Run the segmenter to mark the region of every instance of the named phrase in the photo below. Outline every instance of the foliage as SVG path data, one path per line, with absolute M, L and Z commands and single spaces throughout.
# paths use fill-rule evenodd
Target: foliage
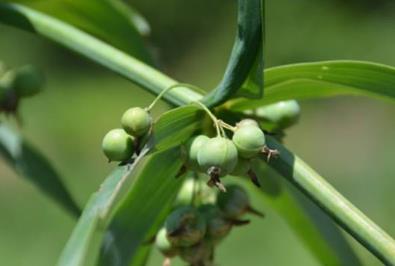
M 0 6 L 0 21 L 41 35 L 102 65 L 163 98 L 173 105 L 182 106 L 164 113 L 147 133 L 149 124 L 137 141 L 138 145 L 135 155 L 120 159 L 121 163 L 90 198 L 59 260 L 59 265 L 144 265 L 150 250 L 149 240 L 154 237 L 169 212 L 182 182 L 174 177 L 182 175 L 186 158 L 184 143 L 198 132 L 212 133 L 210 118 L 217 129 L 217 135 L 226 138 L 225 130 L 237 131 L 237 125 L 230 125 L 238 117 L 243 117 L 254 109 L 284 100 L 329 97 L 340 95 L 361 95 L 394 100 L 395 68 L 370 62 L 354 61 L 329 61 L 281 66 L 267 69 L 263 73 L 264 13 L 264 0 L 238 0 L 238 30 L 235 43 L 223 79 L 216 88 L 206 95 L 193 85 L 181 84 L 148 65 L 152 60 L 140 35 L 147 32 L 148 27 L 144 19 L 131 8 L 116 0 L 92 1 L 78 3 L 66 0 L 55 3 L 44 1 L 1 1 Z M 333 223 L 327 222 L 325 230 L 320 226 L 320 220 L 328 218 L 324 212 L 387 265 L 395 265 L 395 241 L 362 213 L 305 163 L 281 144 L 280 134 L 277 139 L 266 135 L 265 139 L 258 140 L 254 143 L 245 143 L 254 151 L 243 157 L 262 157 L 254 167 L 247 166 L 249 176 L 256 186 L 265 185 L 255 191 L 288 221 L 312 253 L 324 263 L 359 265 L 358 260 L 342 235 Z M 8 163 L 20 174 L 30 179 L 41 189 L 74 214 L 79 214 L 79 209 L 53 168 L 43 157 L 20 137 L 2 125 L 0 133 L 0 151 Z M 227 175 L 235 169 L 237 158 L 228 154 L 233 144 L 223 146 L 224 152 L 218 155 L 211 151 L 198 157 L 198 162 L 210 176 L 209 183 L 225 191 L 220 179 L 224 174 L 215 172 L 225 167 Z M 288 185 L 278 180 L 280 174 L 318 206 L 311 215 L 312 206 L 306 207 L 301 199 L 294 196 Z M 217 119 L 218 110 L 231 119 L 225 122 Z M 283 200 L 283 204 L 275 203 L 276 198 Z M 326 230 L 333 232 L 330 241 Z M 268 175 L 270 185 L 263 175 Z M 211 154 L 217 158 L 207 158 Z

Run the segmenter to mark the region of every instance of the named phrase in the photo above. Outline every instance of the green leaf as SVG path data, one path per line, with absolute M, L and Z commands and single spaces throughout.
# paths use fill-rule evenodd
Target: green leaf
M 0 154 L 5 160 L 20 176 L 25 178 L 30 181 L 46 194 L 54 200 L 73 215 L 78 217 L 80 214 L 80 209 L 73 199 L 56 171 L 44 156 L 19 135 L 4 124 L 0 124 Z
M 115 259 L 122 265 L 127 265 L 133 254 L 133 259 L 144 260 L 149 250 L 149 246 L 141 246 L 142 243 L 154 234 L 155 226 L 159 226 L 164 214 L 167 210 L 167 203 L 173 198 L 182 182 L 174 178 L 182 164 L 181 148 L 177 145 L 189 139 L 194 132 L 201 127 L 201 117 L 195 114 L 200 112 L 196 106 L 187 106 L 171 110 L 162 115 L 155 124 L 153 129 L 154 135 L 150 143 L 155 143 L 155 147 L 150 150 L 146 147 L 132 165 L 117 167 L 113 173 L 108 176 L 98 191 L 92 195 L 62 254 L 58 265 L 78 265 L 82 266 L 96 264 L 101 244 L 105 238 L 103 252 L 100 257 L 101 265 L 113 265 Z M 125 232 L 125 236 L 119 234 L 120 227 Z M 128 233 L 134 235 L 128 239 L 124 238 Z M 173 128 L 178 128 L 175 139 Z M 106 227 L 111 224 L 110 229 Z M 129 241 L 124 245 L 124 241 Z
M 103 249 L 100 261 L 100 265 L 129 265 L 132 260 L 134 265 L 142 265 L 150 248 L 148 242 L 154 235 L 163 222 L 183 181 L 175 178 L 183 164 L 181 150 L 178 146 L 177 147 L 157 153 L 152 156 L 148 157 L 146 163 L 141 166 L 127 195 L 116 210 L 114 218 L 109 228 L 109 232 L 107 238 L 109 239 Z
M 206 96 L 203 100 L 204 104 L 210 107 L 217 106 L 236 94 L 247 80 L 247 84 L 254 84 L 248 90 L 244 89 L 240 93 L 249 95 L 260 96 L 262 92 L 260 85 L 262 77 L 256 77 L 256 70 L 263 66 L 261 61 L 263 52 L 262 49 L 263 36 L 262 21 L 264 0 L 238 0 L 238 23 L 236 39 L 222 80 L 217 87 Z M 257 84 L 254 83 L 258 80 Z
M 388 99 L 394 100 L 395 96 L 395 68 L 390 66 L 368 62 L 358 61 L 326 61 L 322 62 L 294 64 L 266 69 L 264 73 L 265 79 L 265 93 L 263 98 L 258 100 L 239 99 L 227 103 L 227 107 L 233 110 L 242 110 L 251 109 L 279 101 L 293 99 L 303 100 L 307 99 L 329 97 L 344 95 L 357 95 Z
M 249 73 L 247 78 L 241 88 L 237 92 L 235 96 L 236 97 L 257 98 L 261 98 L 263 94 L 264 86 L 264 82 L 262 74 L 264 70 L 264 45 L 265 39 L 264 41 L 265 33 L 265 1 L 261 0 L 261 30 L 262 34 L 261 43 L 260 49 L 256 56 L 254 64 Z
M 294 232 L 316 258 L 320 262 L 324 265 L 360 265 L 359 261 L 351 247 L 333 221 L 327 215 L 304 196 L 283 180 L 280 175 L 268 167 L 263 162 L 258 164 L 254 164 L 254 171 L 257 175 L 262 186 L 259 194 L 263 200 L 271 206 L 286 222 Z M 254 186 L 254 191 L 258 190 Z
M 141 36 L 139 31 L 143 31 L 147 34 L 147 24 L 143 18 L 136 12 L 119 0 L 86 0 L 82 1 L 68 0 L 14 0 L 4 2 L 18 3 L 57 18 L 76 27 L 133 56 L 148 63 L 152 63 L 152 59 L 145 47 L 144 41 Z
M 98 39 L 69 24 L 63 22 L 53 17 L 23 5 L 15 4 L 0 3 L 0 22 L 6 23 L 22 29 L 36 33 L 56 42 L 61 45 L 86 57 L 97 63 L 102 65 L 132 81 L 143 88 L 158 94 L 165 89 L 178 84 L 178 82 L 155 69 L 130 56 L 126 53 Z M 187 87 L 180 85 L 167 92 L 163 98 L 172 104 L 177 105 L 184 105 L 190 102 L 202 99 L 202 95 L 194 91 Z

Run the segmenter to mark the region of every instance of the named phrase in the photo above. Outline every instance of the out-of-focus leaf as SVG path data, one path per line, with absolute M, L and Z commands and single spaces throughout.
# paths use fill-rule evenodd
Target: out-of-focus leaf
M 227 107 L 233 110 L 242 110 L 251 109 L 279 101 L 293 99 L 302 100 L 307 99 L 329 97 L 343 95 L 360 95 L 395 100 L 395 68 L 390 66 L 368 62 L 356 61 L 325 61 L 323 62 L 294 64 L 266 69 L 264 73 L 265 79 L 265 90 L 264 97 L 258 100 L 242 99 L 238 99 L 227 103 Z
M 117 48 L 145 62 L 152 63 L 152 59 L 148 51 L 145 46 L 143 38 L 139 32 L 147 33 L 149 27 L 145 20 L 135 11 L 119 0 L 85 0 L 81 1 L 71 0 L 7 0 L 2 2 L 18 3 L 57 18 L 80 29 Z
M 101 244 L 104 240 L 103 252 L 100 257 L 99 264 L 106 265 L 128 265 L 131 259 L 141 261 L 145 259 L 150 247 L 142 243 L 153 235 L 156 227 L 160 225 L 168 208 L 182 181 L 175 178 L 183 163 L 180 147 L 176 145 L 188 140 L 194 132 L 201 127 L 201 117 L 195 114 L 201 112 L 197 107 L 189 106 L 174 109 L 162 115 L 155 124 L 153 130 L 154 134 L 153 139 L 148 143 L 155 143 L 155 147 L 149 149 L 146 147 L 132 165 L 118 167 L 104 182 L 100 189 L 92 195 L 62 254 L 59 265 L 83 266 L 96 264 Z M 177 132 L 172 131 L 177 127 Z
M 284 181 L 281 176 L 273 170 L 269 168 L 263 163 L 254 164 L 254 170 L 257 175 L 262 186 L 259 190 L 249 184 L 250 189 L 258 193 L 264 201 L 270 205 L 286 222 L 298 237 L 322 265 L 360 265 L 359 261 L 351 247 L 344 237 L 342 233 L 328 215 L 316 206 L 303 195 L 289 184 Z
M 39 34 L 75 52 L 80 54 L 101 65 L 119 74 L 132 81 L 143 88 L 157 94 L 169 87 L 176 85 L 178 82 L 172 79 L 160 72 L 132 57 L 126 53 L 98 39 L 75 27 L 60 20 L 29 7 L 18 4 L 0 3 L 0 21 L 7 24 L 29 31 Z M 203 97 L 200 93 L 193 91 L 188 87 L 180 85 L 167 92 L 162 98 L 175 105 L 184 105 L 193 101 L 199 100 Z
M 20 176 L 25 178 L 31 182 L 46 194 L 54 200 L 73 215 L 78 217 L 81 211 L 78 206 L 72 198 L 69 192 L 63 183 L 59 175 L 46 158 L 37 150 L 19 135 L 4 124 L 0 124 L 0 156 L 4 158 L 8 165 L 14 169 Z

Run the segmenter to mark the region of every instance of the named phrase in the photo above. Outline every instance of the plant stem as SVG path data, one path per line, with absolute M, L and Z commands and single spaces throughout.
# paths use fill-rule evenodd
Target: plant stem
M 125 77 L 145 89 L 157 94 L 169 87 L 178 84 L 175 80 L 145 64 L 91 36 L 75 28 L 49 16 L 21 5 L 15 4 L 0 3 L 0 21 L 8 23 L 40 34 L 78 53 L 83 55 Z M 301 160 L 272 138 L 268 137 L 269 147 L 278 149 L 280 153 L 278 158 L 270 161 L 270 166 L 280 173 L 315 202 L 363 245 L 387 265 L 395 265 L 395 241 L 354 206 L 313 170 Z M 182 105 L 201 100 L 203 95 L 186 87 L 176 87 L 163 97 L 169 102 L 176 105 Z
M 299 158 L 284 147 L 273 138 L 268 135 L 268 145 L 272 148 L 278 149 L 280 153 L 279 157 L 270 161 L 269 165 L 273 168 L 310 198 L 342 227 L 383 262 L 387 265 L 395 265 L 395 241 L 384 231 L 344 197 L 322 177 Z
M 202 90 L 196 86 L 190 84 L 184 83 L 177 83 L 161 91 L 158 95 L 153 101 L 146 109 L 147 111 L 151 111 L 153 108 L 162 97 L 169 91 L 175 88 L 180 87 L 190 88 L 193 90 L 197 90 L 195 91 Z
M 209 116 L 212 120 L 216 129 L 217 136 L 221 136 L 221 128 L 220 128 L 218 120 L 212 112 L 202 103 L 198 101 L 194 101 L 193 103 L 194 103 L 201 107 Z

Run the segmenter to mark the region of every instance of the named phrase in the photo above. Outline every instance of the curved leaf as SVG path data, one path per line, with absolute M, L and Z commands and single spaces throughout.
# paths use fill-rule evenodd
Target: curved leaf
M 296 99 L 307 99 L 327 97 L 342 95 L 358 95 L 376 97 L 395 100 L 395 68 L 390 66 L 362 61 L 346 61 L 328 61 L 312 63 L 305 63 L 281 66 L 268 69 L 264 71 L 265 81 L 265 93 L 262 99 L 256 100 L 238 99 L 227 103 L 227 107 L 233 110 L 241 110 L 252 109 L 264 105 L 283 100 Z
M 119 0 L 86 0 L 82 1 L 68 0 L 13 0 L 4 2 L 18 3 L 57 18 L 86 32 L 139 59 L 152 64 L 152 59 L 147 50 L 139 31 L 142 30 L 147 34 L 147 24 L 142 17 Z
M 18 134 L 3 124 L 0 124 L 0 154 L 11 167 L 21 176 L 30 181 L 46 194 L 54 200 L 73 215 L 78 217 L 80 214 L 80 209 L 73 199 L 56 171 L 44 156 Z
M 62 254 L 58 265 L 78 265 L 82 266 L 96 264 L 101 244 L 105 236 L 103 251 L 99 263 L 106 265 L 126 265 L 133 254 L 134 259 L 144 260 L 148 250 L 148 246 L 140 248 L 141 244 L 154 233 L 154 225 L 159 225 L 167 208 L 167 203 L 176 193 L 182 182 L 174 178 L 183 163 L 180 149 L 177 145 L 187 140 L 195 131 L 201 127 L 201 116 L 196 114 L 200 112 L 197 107 L 187 106 L 174 109 L 162 115 L 154 125 L 154 135 L 150 143 L 156 143 L 156 151 L 145 148 L 132 165 L 122 166 L 117 167 L 113 173 L 108 176 L 99 190 L 92 195 Z M 174 139 L 173 128 L 179 129 Z M 119 228 L 125 231 L 125 235 L 119 233 Z M 107 226 L 111 223 L 110 227 L 107 231 Z M 126 240 L 127 244 L 123 245 Z
M 86 57 L 97 63 L 102 65 L 132 81 L 142 87 L 150 91 L 158 94 L 163 90 L 169 87 L 176 85 L 178 82 L 155 69 L 130 56 L 126 53 L 76 28 L 53 17 L 23 5 L 15 4 L 0 3 L 0 21 L 28 31 L 32 31 L 58 43 L 65 47 Z M 180 85 L 167 92 L 162 98 L 175 105 L 184 105 L 190 102 L 202 99 L 202 95 L 185 87 Z
M 262 87 L 257 86 L 255 82 L 261 83 L 260 80 L 263 77 L 256 77 L 256 70 L 263 66 L 262 62 L 263 56 L 262 36 L 263 32 L 262 26 L 263 7 L 264 1 L 260 0 L 238 0 L 238 30 L 233 48 L 223 78 L 216 88 L 205 97 L 203 101 L 207 106 L 212 107 L 224 102 L 237 93 L 248 78 L 248 83 L 254 84 L 255 86 L 249 90 L 243 89 L 240 93 L 251 95 L 258 97 L 262 95 Z
M 256 55 L 255 61 L 253 66 L 250 71 L 248 76 L 241 88 L 236 93 L 235 97 L 259 98 L 261 98 L 263 94 L 264 85 L 263 76 L 262 74 L 264 70 L 264 57 L 265 27 L 265 0 L 260 0 L 261 11 L 260 15 L 261 23 L 261 45 L 259 51 Z

